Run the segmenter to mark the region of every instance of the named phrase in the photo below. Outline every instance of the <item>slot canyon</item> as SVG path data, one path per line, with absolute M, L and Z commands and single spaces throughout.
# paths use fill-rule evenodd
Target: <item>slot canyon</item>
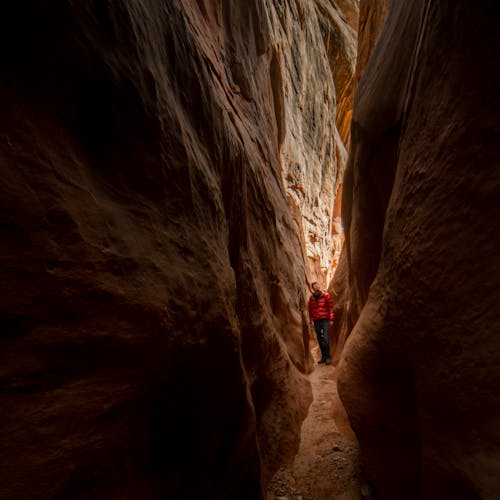
M 500 4 L 495 0 L 272 0 L 4 0 L 0 6 L 0 168 L 1 174 L 0 499 L 291 500 L 464 500 L 500 498 L 500 267 L 499 263 L 500 177 Z M 306 307 L 314 280 L 332 295 L 335 317 L 330 336 L 332 365 L 318 364 L 318 350 Z M 305 444 L 314 458 L 325 453 L 329 469 L 302 454 Z M 301 480 L 317 487 L 307 492 Z

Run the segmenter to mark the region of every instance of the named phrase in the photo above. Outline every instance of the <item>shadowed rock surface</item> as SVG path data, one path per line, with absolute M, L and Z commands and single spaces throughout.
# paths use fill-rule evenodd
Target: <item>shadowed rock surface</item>
M 334 299 L 335 313 L 335 321 L 330 339 L 333 353 L 333 360 L 335 364 L 339 361 L 345 342 L 359 316 L 359 307 L 355 308 L 351 302 L 351 294 L 355 293 L 355 287 L 349 289 L 349 276 L 347 270 L 347 254 L 345 250 L 337 252 L 335 266 L 335 273 L 329 285 L 329 292 Z M 356 88 L 385 21 L 391 0 L 361 0 L 359 6 L 359 18 L 356 65 L 352 84 L 353 96 Z M 337 239 L 343 245 L 343 230 L 341 224 L 342 184 L 335 200 L 335 207 L 333 230 L 342 237 Z M 349 139 L 350 137 L 350 122 L 349 124 Z
M 277 467 L 292 460 L 299 446 L 300 427 L 311 401 L 309 337 L 304 285 L 313 273 L 325 277 L 340 240 L 329 241 L 335 195 L 346 164 L 345 125 L 350 113 L 358 5 L 352 0 L 329 2 L 172 0 L 51 2 L 6 2 L 0 8 L 0 139 L 2 262 L 0 267 L 2 331 L 0 361 L 0 498 L 259 498 Z M 305 194 L 297 203 L 292 192 Z
M 343 149 L 336 130 L 333 79 L 315 8 L 304 2 L 121 1 L 87 2 L 3 2 L 1 9 L 0 138 L 2 261 L 0 268 L 2 329 L 0 363 L 1 404 L 0 497 L 9 498 L 258 498 L 275 470 L 296 453 L 301 423 L 310 404 L 308 332 L 303 288 L 308 274 L 300 209 L 291 215 L 282 180 L 287 162 L 280 156 L 281 144 L 292 129 L 286 125 L 288 104 L 300 100 L 305 111 L 292 110 L 305 137 L 329 138 L 328 152 L 308 167 L 312 177 L 331 193 L 343 170 L 334 148 Z M 292 72 L 302 74 L 302 84 L 314 82 L 313 92 L 293 88 Z M 319 45 L 314 52 L 300 52 L 312 34 Z M 310 119 L 324 102 L 330 100 L 319 123 Z M 302 31 L 288 41 L 287 26 L 300 26 Z M 322 164 L 331 173 L 322 177 Z
M 375 45 L 383 25 L 384 25 L 391 2 L 391 0 L 360 0 L 359 9 L 358 36 L 357 58 L 356 63 L 355 80 L 357 85 L 367 64 L 369 58 Z
M 498 341 L 499 317 L 499 177 L 498 162 L 500 61 L 498 57 L 499 9 L 497 2 L 430 2 L 422 0 L 393 1 L 387 20 L 358 87 L 353 116 L 351 152 L 343 187 L 343 217 L 346 234 L 345 258 L 334 281 L 347 275 L 345 337 L 350 333 L 339 368 L 339 391 L 381 499 L 499 498 L 500 438 L 498 387 L 500 382 Z

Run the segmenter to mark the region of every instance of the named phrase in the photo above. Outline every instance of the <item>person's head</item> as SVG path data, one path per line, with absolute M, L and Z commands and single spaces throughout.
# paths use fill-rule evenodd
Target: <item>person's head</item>
M 314 293 L 319 293 L 321 291 L 320 286 L 318 282 L 313 282 L 311 285 L 311 287 Z

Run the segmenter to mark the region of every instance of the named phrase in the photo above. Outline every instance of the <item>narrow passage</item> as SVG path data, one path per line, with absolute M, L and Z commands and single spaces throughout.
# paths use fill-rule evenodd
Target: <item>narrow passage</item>
M 355 500 L 371 498 L 368 487 L 362 480 L 360 452 L 356 439 L 350 427 L 344 410 L 338 398 L 335 376 L 335 366 L 318 365 L 310 377 L 314 399 L 302 427 L 300 448 L 293 463 L 280 469 L 272 480 L 267 492 L 267 500 Z

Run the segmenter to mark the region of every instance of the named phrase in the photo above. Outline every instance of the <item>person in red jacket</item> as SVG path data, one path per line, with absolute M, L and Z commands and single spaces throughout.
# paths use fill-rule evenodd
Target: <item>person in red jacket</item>
M 329 340 L 329 325 L 334 319 L 333 303 L 329 293 L 321 291 L 319 284 L 315 282 L 311 285 L 313 292 L 309 299 L 308 308 L 310 320 L 314 325 L 315 332 L 317 337 L 318 344 L 322 353 L 322 357 L 319 363 L 331 364 L 331 358 Z

